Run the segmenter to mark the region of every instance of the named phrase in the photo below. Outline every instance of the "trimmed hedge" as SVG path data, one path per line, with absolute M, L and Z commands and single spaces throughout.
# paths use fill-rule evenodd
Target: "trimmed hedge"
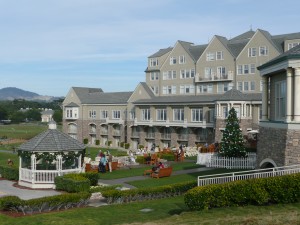
M 0 210 L 9 211 L 23 212 L 24 215 L 33 213 L 38 212 L 43 212 L 56 210 L 67 209 L 81 206 L 86 205 L 91 195 L 90 193 L 86 192 L 79 193 L 69 193 L 65 194 L 46 197 L 38 198 L 37 199 L 23 200 L 15 196 L 7 196 L 0 198 Z
M 10 166 L 0 166 L 0 173 L 3 178 L 10 180 L 19 180 L 19 169 L 18 167 Z
M 278 203 L 291 203 L 300 201 L 300 174 L 292 174 L 283 176 L 266 178 L 245 180 L 237 181 L 228 183 L 196 187 L 188 191 L 184 196 L 185 204 L 192 210 L 199 210 L 222 207 L 234 206 L 257 205 L 264 205 Z
M 120 191 L 122 190 L 111 190 L 103 191 L 102 194 L 103 197 L 107 198 L 107 202 L 110 204 L 135 202 L 136 201 L 142 201 L 146 200 L 159 199 L 163 198 L 176 196 L 181 195 L 187 191 L 197 186 L 197 182 L 195 181 L 189 181 L 191 182 L 176 183 L 178 184 L 171 185 L 167 185 L 158 187 L 148 188 L 134 189 L 126 190 Z
M 98 184 L 99 174 L 96 172 L 88 172 L 84 173 L 81 173 L 80 175 L 86 178 L 90 181 L 90 186 L 96 186 Z
M 83 176 L 81 175 L 83 174 L 67 174 L 63 176 L 57 176 L 54 181 L 56 186 L 56 189 L 66 191 L 71 193 L 78 192 L 88 192 L 90 188 L 90 183 L 91 183 L 89 179 Z

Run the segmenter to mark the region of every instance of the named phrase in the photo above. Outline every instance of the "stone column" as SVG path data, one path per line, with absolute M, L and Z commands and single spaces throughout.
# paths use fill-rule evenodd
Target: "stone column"
M 292 82 L 292 68 L 287 68 L 287 83 L 286 92 L 287 90 L 286 99 L 286 122 L 290 122 L 292 120 L 291 115 L 292 117 L 292 95 L 293 91 Z
M 296 122 L 300 122 L 300 91 L 300 68 L 298 67 L 299 68 L 295 68 L 294 81 L 294 121 Z
M 264 76 L 263 75 L 263 80 L 262 84 L 263 82 L 262 98 L 262 120 L 264 121 L 268 120 L 268 77 Z

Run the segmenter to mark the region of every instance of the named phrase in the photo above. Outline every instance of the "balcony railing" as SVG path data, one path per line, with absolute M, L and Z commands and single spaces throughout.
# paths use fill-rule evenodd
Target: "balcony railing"
M 71 134 L 76 134 L 77 133 L 77 129 L 68 129 L 68 133 Z
M 155 133 L 147 133 L 147 134 L 146 138 L 150 139 L 154 139 L 155 137 Z
M 139 135 L 140 137 L 139 132 L 132 132 L 131 136 L 134 137 L 139 137 Z
M 165 139 L 170 140 L 171 138 L 171 134 L 167 133 L 163 133 L 165 134 L 161 134 L 161 139 Z
M 181 140 L 188 140 L 188 135 L 186 134 L 178 134 L 178 139 Z
M 107 135 L 108 134 L 108 130 L 101 130 L 100 133 L 102 135 Z
M 121 134 L 120 130 L 114 130 L 113 133 L 114 136 L 120 136 Z
M 214 123 L 212 122 L 207 123 L 205 120 L 198 122 L 187 121 L 187 119 L 184 119 L 184 121 L 171 121 L 167 119 L 166 121 L 155 121 L 152 119 L 148 121 L 142 121 L 135 118 L 134 122 L 134 126 L 145 125 L 151 127 L 157 126 L 166 127 L 181 127 L 185 128 L 190 127 L 202 127 L 200 128 L 214 127 Z
M 226 81 L 232 81 L 233 79 L 233 72 L 229 70 L 227 74 L 217 74 L 213 73 L 209 75 L 200 74 L 196 74 L 195 78 L 195 82 L 209 82 Z
M 206 142 L 207 140 L 207 136 L 205 135 L 197 135 L 196 137 L 197 141 L 202 142 Z
M 90 135 L 91 134 L 95 134 L 96 133 L 96 129 L 92 129 L 94 128 L 90 129 L 89 130 Z

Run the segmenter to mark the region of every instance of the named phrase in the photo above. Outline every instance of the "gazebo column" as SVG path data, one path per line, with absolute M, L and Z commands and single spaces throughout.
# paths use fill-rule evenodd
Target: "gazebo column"
M 299 67 L 294 69 L 295 70 L 294 79 L 294 121 L 296 122 L 300 122 L 300 91 L 300 69 Z
M 31 173 L 32 171 L 31 176 L 32 184 L 34 184 L 36 180 L 35 179 L 36 165 L 36 158 L 35 154 L 32 154 L 31 157 Z
M 57 155 L 57 168 L 56 168 L 58 172 L 58 176 L 59 176 L 63 175 L 61 174 L 62 170 L 62 156 L 61 155 Z

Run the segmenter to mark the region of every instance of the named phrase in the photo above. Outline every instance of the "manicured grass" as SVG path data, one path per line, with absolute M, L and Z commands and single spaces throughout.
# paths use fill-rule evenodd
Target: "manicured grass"
M 100 174 L 100 179 L 117 179 L 126 177 L 139 176 L 143 175 L 145 169 L 150 169 L 154 166 L 144 165 L 139 165 L 141 166 L 137 168 L 131 167 L 124 167 L 124 169 L 122 169 L 114 170 L 112 173 L 108 173 Z M 195 164 L 195 162 L 184 162 L 180 163 L 172 163 L 173 171 L 182 170 L 192 169 L 195 168 L 199 168 L 200 166 Z
M 171 175 L 170 177 L 166 177 L 158 179 L 152 178 L 144 180 L 140 180 L 128 182 L 131 185 L 138 188 L 145 188 L 154 187 L 173 184 L 178 183 L 190 181 L 197 181 L 197 177 L 199 176 L 206 175 L 222 173 L 226 173 L 239 171 L 240 170 L 235 170 L 223 169 L 219 168 L 221 169 L 215 169 L 198 172 L 194 173 L 178 175 Z
M 48 126 L 45 124 L 20 124 L 16 125 L 0 125 L 0 138 L 5 136 L 9 139 L 23 139 L 27 140 L 48 129 Z
M 300 218 L 300 203 L 283 205 L 261 206 L 236 207 L 215 209 L 203 211 L 188 211 L 182 196 L 180 197 L 148 201 L 127 204 L 103 206 L 96 208 L 84 208 L 74 209 L 62 212 L 58 212 L 48 213 L 17 218 L 13 218 L 0 214 L 0 225 L 22 225 L 26 224 L 37 225 L 41 224 L 46 225 L 54 224 L 57 225 L 81 225 L 112 224 L 133 224 L 137 225 L 146 224 L 162 224 L 166 225 L 199 224 L 215 225 L 236 224 L 283 225 L 295 225 L 299 224 Z M 141 209 L 148 209 L 153 210 L 148 212 L 142 212 Z
M 8 159 L 12 159 L 14 163 L 14 166 L 18 167 L 19 165 L 19 156 L 18 158 L 17 154 L 13 154 L 9 153 L 0 152 L 0 165 L 7 165 L 7 161 Z
M 93 160 L 95 160 L 95 158 L 98 154 L 100 149 L 103 153 L 106 153 L 108 151 L 114 156 L 125 156 L 127 155 L 127 151 L 115 149 L 113 148 L 96 147 L 87 147 L 86 152 L 87 157 L 90 152 L 90 158 Z

